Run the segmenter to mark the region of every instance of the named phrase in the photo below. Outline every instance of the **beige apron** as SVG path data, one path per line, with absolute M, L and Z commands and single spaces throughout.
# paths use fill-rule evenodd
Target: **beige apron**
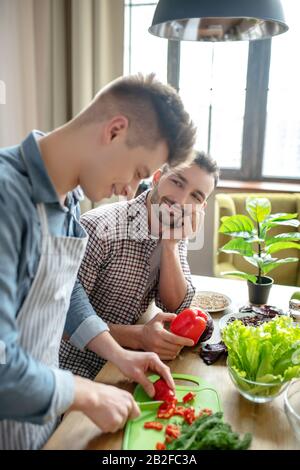
M 58 366 L 58 359 L 59 349 L 70 301 L 71 294 L 75 283 L 78 270 L 83 257 L 87 241 L 87 235 L 83 228 L 78 224 L 79 237 L 56 237 L 49 234 L 46 210 L 44 204 L 37 204 L 41 224 L 42 238 L 41 254 L 37 273 L 27 296 L 19 312 L 16 320 L 19 331 L 18 343 L 20 347 L 38 361 L 53 368 Z M 0 421 L 0 449 L 39 449 L 45 444 L 56 427 L 57 419 L 42 425 L 6 420 Z

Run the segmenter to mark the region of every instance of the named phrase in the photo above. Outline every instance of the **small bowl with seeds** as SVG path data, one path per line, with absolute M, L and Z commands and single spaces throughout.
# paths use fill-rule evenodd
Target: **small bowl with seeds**
M 210 313 L 219 312 L 223 311 L 228 308 L 231 303 L 231 299 L 225 295 L 217 292 L 209 291 L 199 291 L 196 292 L 191 304 L 192 307 L 202 308 Z

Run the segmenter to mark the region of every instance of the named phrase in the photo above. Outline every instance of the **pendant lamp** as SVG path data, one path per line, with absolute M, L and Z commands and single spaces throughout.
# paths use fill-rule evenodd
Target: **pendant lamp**
M 285 21 L 282 6 L 280 0 L 159 0 L 149 32 L 154 35 L 172 40 L 205 41 L 233 41 L 265 39 L 285 32 L 289 29 Z

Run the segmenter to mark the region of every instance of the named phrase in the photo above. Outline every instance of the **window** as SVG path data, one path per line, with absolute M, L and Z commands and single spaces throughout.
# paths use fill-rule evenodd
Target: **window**
M 242 141 L 245 105 L 245 95 L 247 72 L 248 43 L 221 43 L 215 44 L 211 43 L 183 42 L 181 46 L 180 75 L 179 90 L 186 107 L 198 128 L 197 141 L 196 147 L 200 150 L 205 150 L 211 154 L 218 156 L 219 164 L 224 168 L 241 169 Z
M 280 177 L 283 173 L 289 177 L 300 176 L 300 114 L 299 110 L 300 98 L 300 63 L 298 59 L 298 46 L 300 39 L 299 21 L 300 11 L 300 3 L 295 1 L 293 6 L 289 1 L 286 5 L 286 14 L 288 18 L 290 30 L 282 36 L 276 37 L 272 40 L 271 60 L 268 99 L 266 132 L 264 153 L 263 176 Z
M 297 23 L 300 13 L 300 3 L 293 0 L 284 0 L 284 7 L 290 31 L 271 40 L 226 43 L 176 42 L 155 37 L 148 33 L 148 29 L 151 24 L 157 1 L 125 0 L 125 73 L 145 73 L 154 72 L 164 82 L 168 81 L 178 89 L 187 109 L 198 128 L 197 148 L 208 151 L 218 162 L 221 167 L 223 178 L 251 180 L 272 180 L 287 181 L 300 179 L 300 113 L 297 106 L 300 101 L 300 64 L 297 58 L 297 42 L 300 38 L 300 30 Z
M 132 74 L 140 72 L 145 73 L 155 72 L 156 76 L 163 82 L 167 83 L 167 55 L 168 41 L 154 36 L 148 33 L 148 29 L 151 24 L 155 9 L 158 1 L 125 0 L 125 31 L 124 74 Z

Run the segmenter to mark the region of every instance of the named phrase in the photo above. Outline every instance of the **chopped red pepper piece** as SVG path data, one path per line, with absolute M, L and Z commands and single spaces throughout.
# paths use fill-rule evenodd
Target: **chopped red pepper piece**
M 194 392 L 190 392 L 186 394 L 183 398 L 183 402 L 186 403 L 190 401 L 193 401 L 195 399 L 196 395 L 196 393 Z
M 167 434 L 165 435 L 172 437 L 173 439 L 177 439 L 180 435 L 180 430 L 179 426 L 178 426 L 174 424 L 170 424 L 168 425 L 167 425 L 165 433 Z
M 184 415 L 184 419 L 188 424 L 192 424 L 195 420 L 196 419 L 195 410 L 193 407 L 189 407 L 191 408 L 186 408 Z
M 203 416 L 204 414 L 209 415 L 213 414 L 212 413 L 212 410 L 207 408 L 205 408 L 201 410 L 199 414 L 199 417 Z
M 210 415 L 212 414 L 212 410 L 207 408 L 205 408 L 201 411 L 203 411 L 203 413 Z
M 176 416 L 180 416 L 184 417 L 184 415 L 186 408 L 183 406 L 176 406 L 174 411 L 174 415 Z
M 166 446 L 165 444 L 161 442 L 157 442 L 156 446 L 156 450 L 166 450 Z
M 163 424 L 155 421 L 150 421 L 152 422 L 145 422 L 144 424 L 144 428 L 146 429 L 150 429 L 159 430 L 159 431 L 163 429 Z
M 158 409 L 157 413 L 157 417 L 161 419 L 168 419 L 174 415 L 175 407 L 175 402 L 169 403 L 165 402 L 163 403 L 162 403 Z

